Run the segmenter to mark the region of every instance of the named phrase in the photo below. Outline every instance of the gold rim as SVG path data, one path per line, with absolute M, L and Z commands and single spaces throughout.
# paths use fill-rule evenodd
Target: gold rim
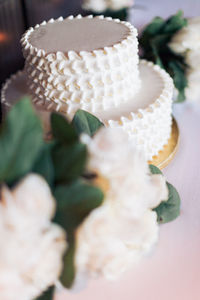
M 153 157 L 152 161 L 149 161 L 149 164 L 152 164 L 156 166 L 161 169 L 165 168 L 173 159 L 178 149 L 179 142 L 180 136 L 178 125 L 174 117 L 173 118 L 172 127 L 172 131 L 171 136 L 169 140 L 167 145 L 165 145 L 163 150 L 159 152 L 159 154 L 158 155 Z

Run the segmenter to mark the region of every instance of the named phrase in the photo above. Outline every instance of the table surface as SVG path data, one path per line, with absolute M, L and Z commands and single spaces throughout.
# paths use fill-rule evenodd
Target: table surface
M 101 279 L 94 281 L 90 281 L 86 289 L 78 294 L 74 294 L 67 292 L 62 292 L 57 295 L 56 300 L 120 300 L 124 299 L 129 300 L 200 300 L 200 196 L 200 108 L 200 100 L 198 104 L 188 103 L 174 105 L 174 114 L 178 122 L 180 129 L 181 139 L 178 153 L 172 163 L 164 170 L 167 180 L 176 186 L 181 196 L 182 202 L 181 215 L 176 221 L 161 226 L 160 231 L 160 238 L 157 246 L 150 257 L 145 258 L 139 265 L 128 272 L 120 280 L 113 282 L 107 282 Z M 131 12 L 131 21 L 136 27 L 140 28 L 155 16 L 158 15 L 166 17 L 180 9 L 184 10 L 186 16 L 194 16 L 200 14 L 200 0 L 169 0 L 165 1 L 155 0 L 137 0 L 136 4 L 138 8 Z

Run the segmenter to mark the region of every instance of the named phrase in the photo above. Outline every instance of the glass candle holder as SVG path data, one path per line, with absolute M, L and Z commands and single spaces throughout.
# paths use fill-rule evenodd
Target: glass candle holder
M 22 11 L 21 4 L 20 0 L 0 0 L 0 87 L 7 77 L 8 77 L 19 69 L 23 67 L 23 58 L 20 43 L 20 39 L 25 29 Z

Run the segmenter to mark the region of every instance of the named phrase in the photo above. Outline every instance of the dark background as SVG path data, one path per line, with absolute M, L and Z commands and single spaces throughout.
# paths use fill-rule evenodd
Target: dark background
M 61 16 L 65 17 L 71 15 L 76 15 L 80 13 L 84 14 L 81 8 L 81 0 L 0 0 L 0 87 L 5 80 L 13 73 L 22 68 L 24 63 L 21 50 L 20 42 L 19 42 L 22 35 L 27 28 L 35 25 L 42 22 L 44 20 L 48 20 L 51 18 L 57 18 Z

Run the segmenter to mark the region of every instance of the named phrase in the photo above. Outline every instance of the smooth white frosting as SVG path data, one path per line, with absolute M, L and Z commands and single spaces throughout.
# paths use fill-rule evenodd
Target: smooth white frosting
M 59 21 L 49 22 L 44 26 L 40 26 L 34 29 L 34 31 L 30 34 L 29 39 L 30 44 L 36 48 L 45 50 L 46 53 L 56 53 L 59 51 L 67 54 L 69 51 L 73 51 L 77 52 L 84 51 L 90 52 L 91 51 L 102 49 L 105 47 L 111 47 L 116 44 L 124 40 L 129 35 L 130 29 L 126 26 L 120 22 L 111 22 L 106 19 L 92 18 L 84 18 L 81 17 L 77 18 L 69 18 L 65 19 L 61 22 Z
M 23 52 L 26 59 L 26 70 L 31 83 L 30 88 L 33 95 L 45 101 L 52 101 L 56 103 L 65 104 L 65 111 L 69 114 L 80 108 L 87 110 L 93 113 L 100 111 L 105 111 L 110 108 L 119 106 L 120 104 L 125 103 L 129 100 L 136 94 L 140 87 L 140 81 L 138 67 L 138 50 L 137 31 L 133 26 L 126 22 L 122 22 L 108 18 L 99 17 L 92 19 L 89 15 L 90 22 L 98 20 L 98 22 L 108 23 L 112 24 L 111 28 L 118 28 L 119 24 L 124 28 L 124 32 L 119 32 L 118 42 L 110 46 L 103 46 L 108 44 L 108 38 L 102 40 L 102 49 L 87 51 L 72 51 L 64 52 L 60 51 L 48 54 L 44 49 L 39 49 L 31 44 L 31 36 L 36 31 L 47 26 L 59 23 L 66 22 L 61 18 L 54 20 L 50 20 L 49 23 L 44 22 L 34 28 L 30 28 L 24 35 L 22 39 Z M 76 25 L 85 18 L 79 16 L 75 19 Z M 111 43 L 118 38 L 115 36 L 115 40 L 111 38 Z M 72 16 L 66 20 L 74 20 Z M 93 44 L 96 45 L 96 40 Z

